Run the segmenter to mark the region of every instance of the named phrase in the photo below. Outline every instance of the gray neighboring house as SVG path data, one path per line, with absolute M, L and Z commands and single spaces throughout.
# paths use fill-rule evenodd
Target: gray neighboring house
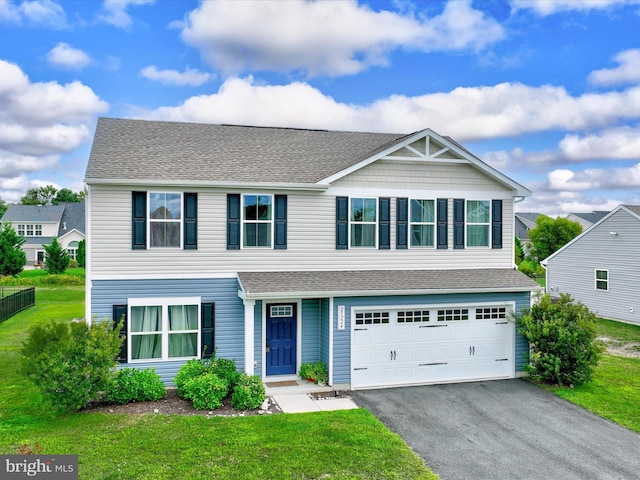
M 640 289 L 640 258 L 637 254 L 640 237 L 640 206 L 620 205 L 569 243 L 542 262 L 547 270 L 546 283 L 548 292 L 554 297 L 566 292 L 576 300 L 582 302 L 600 317 L 632 323 L 640 324 L 640 299 L 637 294 Z
M 76 259 L 79 242 L 85 239 L 85 201 L 76 203 L 62 203 L 58 205 L 27 205 L 15 204 L 9 205 L 7 210 L 0 220 L 4 222 L 10 222 L 15 230 L 26 239 L 23 249 L 27 256 L 27 266 L 36 266 L 44 264 L 45 251 L 44 246 L 50 244 L 55 236 L 63 248 L 67 250 L 72 259 Z
M 520 239 L 523 246 L 529 241 L 529 232 L 532 228 L 536 227 L 536 220 L 541 213 L 515 213 L 515 227 L 514 231 L 516 236 Z
M 566 218 L 569 220 L 579 223 L 583 227 L 583 231 L 604 218 L 604 217 L 610 213 L 610 211 L 594 211 L 587 213 L 569 213 Z

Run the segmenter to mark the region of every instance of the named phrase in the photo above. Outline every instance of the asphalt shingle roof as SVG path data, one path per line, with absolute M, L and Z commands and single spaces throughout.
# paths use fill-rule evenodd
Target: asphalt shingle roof
M 59 227 L 58 236 L 61 236 L 74 229 L 83 234 L 85 233 L 85 201 L 81 202 L 69 202 L 60 205 L 64 206 L 64 210 Z
M 85 177 L 89 184 L 93 180 L 128 180 L 189 182 L 190 181 L 272 183 L 295 183 L 312 184 L 343 170 L 404 139 L 406 135 L 396 134 L 351 132 L 205 124 L 106 118 L 99 118 Z
M 238 274 L 242 289 L 248 296 L 264 294 L 285 294 L 305 292 L 341 295 L 350 292 L 402 292 L 436 290 L 449 291 L 490 290 L 531 291 L 539 288 L 537 283 L 519 271 L 511 269 L 453 269 L 451 270 L 382 270 L 360 271 L 297 271 L 275 272 L 242 272 Z
M 59 222 L 64 212 L 64 205 L 32 205 L 10 204 L 2 217 L 2 221 L 31 223 L 40 222 Z

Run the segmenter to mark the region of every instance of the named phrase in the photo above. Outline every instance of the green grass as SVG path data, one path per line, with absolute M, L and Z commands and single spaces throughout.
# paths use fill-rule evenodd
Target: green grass
M 11 286 L 66 285 L 84 285 L 85 281 L 85 268 L 68 268 L 64 274 L 54 275 L 50 275 L 46 270 L 42 269 L 25 270 L 15 277 L 9 276 L 0 276 L 0 285 Z
M 564 387 L 548 387 L 554 393 L 599 415 L 640 433 L 640 359 L 622 357 L 610 355 L 604 355 L 595 370 L 592 382 L 572 389 Z M 640 342 L 640 326 L 631 325 L 607 320 L 598 319 L 598 334 L 620 342 Z
M 231 418 L 221 417 L 162 415 L 144 415 L 138 416 L 80 413 L 57 416 L 48 411 L 36 389 L 19 372 L 20 347 L 29 325 L 52 319 L 66 321 L 84 315 L 84 288 L 67 286 L 63 287 L 38 287 L 35 306 L 0 324 L 0 419 L 0 453 L 15 453 L 20 445 L 39 446 L 45 454 L 78 454 L 80 479 L 239 479 L 288 478 L 374 479 L 438 479 L 397 435 L 390 432 L 365 409 L 301 414 L 285 414 Z

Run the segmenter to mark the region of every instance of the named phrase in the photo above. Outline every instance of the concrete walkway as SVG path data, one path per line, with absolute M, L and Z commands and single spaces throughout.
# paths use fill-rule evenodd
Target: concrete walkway
M 301 393 L 297 394 L 288 394 L 276 395 L 272 397 L 284 413 L 298 413 L 324 411 L 345 410 L 358 408 L 352 399 L 343 397 L 336 398 L 316 399 L 307 394 Z

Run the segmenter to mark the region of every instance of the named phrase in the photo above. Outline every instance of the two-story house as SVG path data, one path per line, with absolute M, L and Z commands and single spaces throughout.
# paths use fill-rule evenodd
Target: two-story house
M 45 254 L 45 246 L 51 243 L 52 239 L 56 237 L 63 249 L 66 249 L 72 259 L 76 259 L 79 243 L 85 239 L 85 201 L 76 203 L 71 202 L 54 205 L 32 205 L 10 204 L 0 221 L 5 222 L 10 222 L 17 233 L 25 237 L 25 242 L 22 247 L 27 257 L 27 266 L 44 266 Z
M 125 343 L 120 359 L 129 366 L 154 366 L 168 384 L 185 360 L 211 354 L 236 360 L 239 369 L 268 380 L 293 379 L 302 361 L 324 361 L 329 369 L 329 383 L 336 388 L 361 388 L 517 377 L 525 368 L 527 342 L 516 333 L 513 314 L 528 306 L 537 284 L 514 268 L 514 202 L 530 194 L 529 190 L 481 161 L 457 143 L 428 129 L 407 135 L 183 123 L 99 118 L 86 174 L 87 226 L 87 318 L 93 321 L 124 318 Z

